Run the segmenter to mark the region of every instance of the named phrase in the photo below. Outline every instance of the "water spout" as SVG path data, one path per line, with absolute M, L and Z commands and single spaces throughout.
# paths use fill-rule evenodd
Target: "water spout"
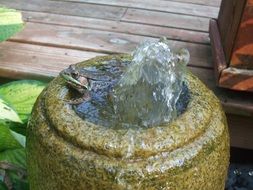
M 175 54 L 171 49 L 167 40 L 162 38 L 160 41 L 156 42 L 147 41 L 140 45 L 133 53 L 133 59 L 126 71 L 122 76 L 118 83 L 113 90 L 113 102 L 115 114 L 119 116 L 122 123 L 128 123 L 145 126 L 150 126 L 173 120 L 177 115 L 177 111 L 176 106 L 185 84 L 184 83 L 187 63 L 189 62 L 189 52 L 185 49 L 181 49 Z

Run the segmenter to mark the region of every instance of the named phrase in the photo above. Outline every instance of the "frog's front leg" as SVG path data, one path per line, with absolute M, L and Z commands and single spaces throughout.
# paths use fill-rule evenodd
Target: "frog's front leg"
M 89 101 L 91 98 L 89 93 L 87 92 L 83 94 L 82 97 L 76 98 L 77 99 L 63 100 L 69 104 L 75 105 L 80 104 L 86 101 Z

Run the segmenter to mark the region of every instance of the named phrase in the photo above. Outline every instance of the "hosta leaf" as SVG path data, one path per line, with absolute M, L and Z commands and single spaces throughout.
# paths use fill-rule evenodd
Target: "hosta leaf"
M 25 136 L 15 132 L 11 130 L 10 131 L 12 135 L 15 139 L 18 143 L 19 141 L 19 144 L 23 147 L 25 147 L 26 141 L 26 137 Z
M 5 126 L 0 124 L 0 154 L 3 150 L 4 151 L 8 149 L 12 149 L 21 148 L 21 146 L 13 136 L 10 129 L 9 128 Z
M 21 13 L 15 10 L 2 7 L 0 7 L 0 42 L 5 40 L 24 28 L 24 24 L 22 20 L 22 16 Z
M 21 123 L 22 122 L 19 117 L 17 113 L 2 99 L 0 97 L 0 120 L 2 120 L 2 122 L 6 120 L 8 121 L 19 122 Z
M 24 123 L 16 123 L 13 122 L 9 123 L 7 125 L 5 124 L 7 126 L 13 131 L 14 131 L 25 136 L 26 136 L 26 128 L 27 124 L 26 122 Z
M 0 161 L 4 161 L 15 165 L 23 168 L 26 168 L 26 155 L 25 148 L 18 148 L 16 149 L 10 149 L 3 151 L 0 152 Z
M 4 85 L 0 86 L 0 95 L 4 100 L 12 105 L 12 106 L 16 111 L 20 117 L 22 121 L 26 122 L 31 112 L 33 106 L 38 96 L 44 88 L 46 84 L 38 81 L 32 80 L 19 80 L 21 81 L 16 81 L 8 83 Z

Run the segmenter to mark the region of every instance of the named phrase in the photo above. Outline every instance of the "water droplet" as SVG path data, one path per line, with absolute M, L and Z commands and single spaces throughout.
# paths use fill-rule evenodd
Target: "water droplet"
M 249 171 L 248 174 L 249 176 L 253 176 L 253 171 Z
M 240 176 L 242 174 L 241 171 L 240 172 L 237 168 L 235 171 L 234 169 L 234 174 L 238 176 Z

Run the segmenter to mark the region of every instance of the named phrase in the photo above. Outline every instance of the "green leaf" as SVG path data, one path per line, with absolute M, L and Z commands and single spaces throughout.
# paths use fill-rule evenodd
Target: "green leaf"
M 17 113 L 7 104 L 4 100 L 0 99 L 0 120 L 2 120 L 2 122 L 8 120 L 6 121 L 20 122 L 20 123 L 22 122 L 19 117 Z
M 18 141 L 14 138 L 12 134 L 10 129 L 6 126 L 0 124 L 0 154 L 3 151 L 10 149 L 22 148 Z
M 2 97 L 6 102 L 10 103 L 15 110 L 16 111 L 23 122 L 26 122 L 31 114 L 32 108 L 38 96 L 44 88 L 46 84 L 42 82 L 33 80 L 19 80 L 21 81 L 16 81 L 8 83 L 4 85 L 0 86 L 0 97 Z
M 2 7 L 0 7 L 0 42 L 5 40 L 12 36 L 23 29 L 24 28 L 24 24 L 22 20 L 22 16 L 21 13 L 15 10 Z
M 26 168 L 26 153 L 25 148 L 19 148 L 15 149 L 10 149 L 0 152 L 0 161 L 5 161 L 7 162 L 23 168 Z
M 11 130 L 10 131 L 12 135 L 16 140 L 17 141 L 21 144 L 20 145 L 24 147 L 25 149 L 26 141 L 26 137 L 25 136 L 15 132 Z
M 27 122 L 23 123 L 10 122 L 6 122 L 2 125 L 9 127 L 8 128 L 15 132 L 23 135 L 26 136 L 26 130 Z

